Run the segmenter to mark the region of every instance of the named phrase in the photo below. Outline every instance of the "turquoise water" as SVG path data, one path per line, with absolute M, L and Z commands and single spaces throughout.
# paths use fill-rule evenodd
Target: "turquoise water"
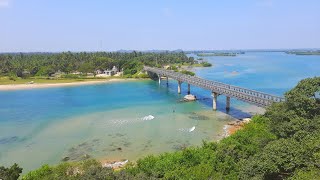
M 214 113 L 211 109 L 212 102 L 209 91 L 203 90 L 193 86 L 190 91 L 202 100 L 196 102 L 180 103 L 181 98 L 187 93 L 186 84 L 183 84 L 182 95 L 177 94 L 177 83 L 171 79 L 168 88 L 163 80 L 160 86 L 157 81 L 147 80 L 72 87 L 64 87 L 45 89 L 38 89 L 0 92 L 0 165 L 10 165 L 16 162 L 24 168 L 24 172 L 37 168 L 44 163 L 53 164 L 59 163 L 64 157 L 68 157 L 72 160 L 81 160 L 87 154 L 94 158 L 116 160 L 124 159 L 135 160 L 149 154 L 156 154 L 175 151 L 186 146 L 199 145 L 205 140 L 211 140 L 218 139 L 223 132 L 223 126 L 234 117 L 241 118 L 263 110 L 254 106 L 232 99 L 230 114 L 225 114 L 225 97 L 219 95 L 218 102 L 218 111 Z M 281 95 L 287 90 L 293 87 L 300 79 L 320 75 L 320 56 L 297 56 L 280 53 L 248 53 L 235 57 L 205 57 L 215 66 L 208 68 L 195 68 L 197 75 L 208 79 L 221 81 L 274 94 Z M 155 116 L 153 120 L 142 120 L 147 115 Z M 193 126 L 197 127 L 194 131 L 188 132 Z
M 126 159 L 133 160 L 151 154 L 177 150 L 183 147 L 193 145 L 200 145 L 203 140 L 217 139 L 222 132 L 223 125 L 232 118 L 220 112 L 213 112 L 206 106 L 200 102 L 180 103 L 181 96 L 177 95 L 174 81 L 168 89 L 164 83 L 160 87 L 156 81 L 148 80 L 146 81 L 111 83 L 85 86 L 27 90 L 0 92 L 0 164 L 9 165 L 15 162 L 19 163 L 26 171 L 36 168 L 45 163 L 55 164 L 61 161 L 64 157 L 68 157 L 72 160 L 81 160 L 87 154 L 94 158 L 115 160 Z M 142 120 L 147 115 L 152 115 L 156 118 L 150 120 Z M 197 128 L 192 132 L 188 132 L 193 126 Z
M 220 57 L 215 56 L 209 57 L 204 57 L 205 60 L 213 64 L 213 67 L 207 68 L 197 68 L 195 71 L 198 76 L 208 79 L 227 83 L 238 86 L 256 90 L 276 95 L 283 96 L 284 93 L 292 88 L 301 80 L 309 77 L 320 76 L 320 56 L 301 56 L 291 55 L 281 52 L 247 52 L 247 53 L 233 57 L 226 57 L 228 56 Z M 253 113 L 262 110 L 248 104 L 232 99 L 231 102 L 231 110 L 229 114 L 235 117 L 241 118 L 249 115 L 243 112 L 249 112 Z M 218 109 L 223 112 L 225 112 L 225 96 L 218 96 Z M 201 97 L 209 97 L 210 92 L 199 89 L 195 90 Z M 204 101 L 207 106 L 211 105 L 211 99 Z M 195 54 L 191 54 L 192 57 L 198 58 Z

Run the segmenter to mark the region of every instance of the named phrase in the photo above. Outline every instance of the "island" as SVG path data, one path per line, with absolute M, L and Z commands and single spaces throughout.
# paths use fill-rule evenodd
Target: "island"
M 196 52 L 197 56 L 202 57 L 219 56 L 236 56 L 240 54 L 244 54 L 246 52 L 197 52 L 197 54 Z
M 320 50 L 317 50 L 313 51 L 286 51 L 287 54 L 302 55 L 320 55 Z

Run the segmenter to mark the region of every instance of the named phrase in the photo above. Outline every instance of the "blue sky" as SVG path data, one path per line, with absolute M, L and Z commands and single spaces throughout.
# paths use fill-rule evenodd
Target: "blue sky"
M 180 49 L 188 50 L 199 49 L 217 50 L 242 49 L 268 49 L 291 48 L 320 48 L 320 0 L 314 0 L 218 0 L 107 0 L 0 0 L 0 52 L 57 51 L 110 51 L 122 49 L 147 50 L 154 49 L 165 49 L 169 50 Z

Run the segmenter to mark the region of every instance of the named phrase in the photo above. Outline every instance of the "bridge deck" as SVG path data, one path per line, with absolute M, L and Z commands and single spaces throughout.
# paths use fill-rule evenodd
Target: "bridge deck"
M 244 88 L 223 83 L 216 81 L 212 81 L 200 78 L 196 76 L 192 76 L 183 74 L 169 70 L 162 69 L 158 68 L 154 68 L 145 66 L 144 70 L 155 73 L 161 76 L 165 76 L 183 82 L 206 89 L 210 90 L 213 92 L 220 94 L 240 100 L 248 103 L 258 105 L 256 106 L 264 107 L 268 106 L 274 102 L 279 102 L 284 101 L 284 98 L 257 91 Z

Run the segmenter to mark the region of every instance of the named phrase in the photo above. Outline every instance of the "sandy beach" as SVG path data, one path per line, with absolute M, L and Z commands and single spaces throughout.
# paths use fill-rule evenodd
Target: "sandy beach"
M 27 89 L 46 88 L 61 87 L 72 86 L 91 85 L 96 84 L 100 84 L 114 82 L 132 81 L 138 79 L 107 79 L 109 80 L 104 80 L 88 81 L 80 82 L 62 83 L 39 83 L 39 84 L 35 82 L 34 84 L 16 84 L 0 85 L 0 91 L 4 91 L 23 90 Z

